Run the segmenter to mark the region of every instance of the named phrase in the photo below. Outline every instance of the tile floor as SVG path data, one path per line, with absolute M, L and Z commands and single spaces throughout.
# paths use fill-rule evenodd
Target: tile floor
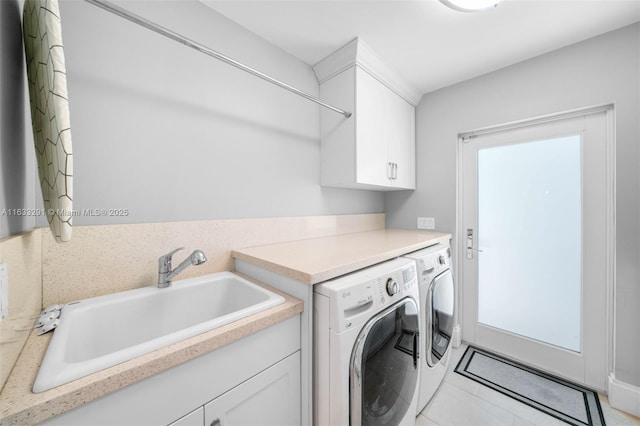
M 559 425 L 567 425 L 559 420 L 508 397 L 454 372 L 453 370 L 466 349 L 466 345 L 462 344 L 460 348 L 453 350 L 448 370 L 443 382 L 430 402 L 416 419 L 416 426 L 473 426 L 478 425 L 490 426 Z M 607 426 L 630 425 L 640 425 L 640 419 L 626 414 L 609 406 L 606 396 L 600 394 L 600 401 Z

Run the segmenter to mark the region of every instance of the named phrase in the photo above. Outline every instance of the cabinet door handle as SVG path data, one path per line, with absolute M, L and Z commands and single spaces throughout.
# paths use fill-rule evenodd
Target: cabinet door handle
M 397 179 L 397 170 L 398 166 L 397 163 L 392 162 L 388 162 L 388 178 L 393 180 L 396 179 Z
M 397 178 L 397 163 L 391 162 L 389 162 L 389 178 L 393 180 Z
M 222 424 L 220 419 L 218 418 L 214 419 L 211 423 L 210 426 L 221 426 Z

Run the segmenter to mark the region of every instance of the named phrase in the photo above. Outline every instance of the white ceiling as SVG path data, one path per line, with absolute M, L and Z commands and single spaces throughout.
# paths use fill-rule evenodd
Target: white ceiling
M 355 37 L 359 37 L 408 83 L 421 93 L 426 93 L 527 59 L 630 24 L 640 21 L 640 0 L 506 0 L 493 10 L 476 13 L 463 13 L 454 11 L 444 6 L 437 0 L 333 0 L 201 0 L 206 4 L 253 32 L 309 64 L 313 65 Z

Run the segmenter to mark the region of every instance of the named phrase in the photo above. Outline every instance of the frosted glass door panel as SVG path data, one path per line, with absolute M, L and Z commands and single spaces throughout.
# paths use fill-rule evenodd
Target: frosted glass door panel
M 579 134 L 565 137 L 479 149 L 477 158 L 478 176 L 478 248 L 483 251 L 478 254 L 478 321 L 489 326 L 578 352 L 581 348 L 581 246 L 582 242 L 581 157 L 581 138 Z

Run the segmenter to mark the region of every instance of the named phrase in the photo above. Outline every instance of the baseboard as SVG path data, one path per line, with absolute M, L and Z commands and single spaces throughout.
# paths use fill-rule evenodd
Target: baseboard
M 638 417 L 640 417 L 640 387 L 634 386 L 618 380 L 616 379 L 614 374 L 610 373 L 608 380 L 608 383 L 607 387 L 609 403 L 612 407 Z
M 455 326 L 454 327 L 452 335 L 452 347 L 456 349 L 460 347 L 461 343 L 461 327 L 459 324 Z

